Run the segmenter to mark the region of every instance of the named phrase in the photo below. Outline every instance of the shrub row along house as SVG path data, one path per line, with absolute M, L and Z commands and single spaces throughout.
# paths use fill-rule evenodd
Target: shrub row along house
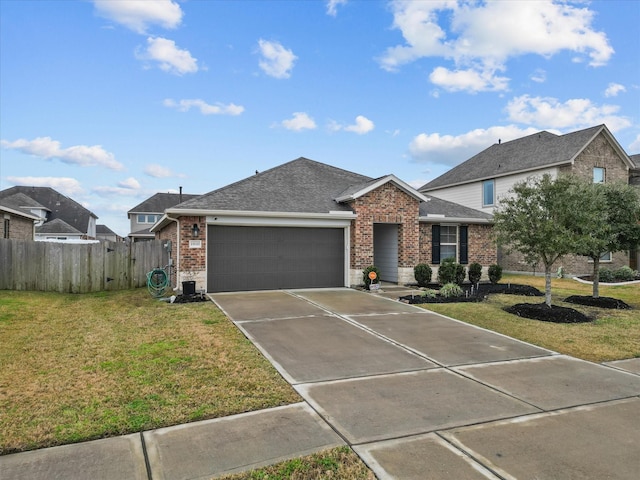
M 435 270 L 443 259 L 451 257 L 462 264 L 479 263 L 486 267 L 498 261 L 498 252 L 491 235 L 492 212 L 500 195 L 507 193 L 514 183 L 531 175 L 573 172 L 600 181 L 629 181 L 640 169 L 624 151 L 606 127 L 602 125 L 565 135 L 543 132 L 516 140 L 494 145 L 419 189 L 415 189 L 393 175 L 372 178 L 304 158 L 297 159 L 206 194 L 194 197 L 165 209 L 162 216 L 148 231 L 158 238 L 171 241 L 176 287 L 182 281 L 196 281 L 198 288 L 211 292 L 295 288 L 351 286 L 362 283 L 362 270 L 371 265 L 378 266 L 383 281 L 405 283 L 414 281 L 413 268 L 418 263 L 429 263 Z M 503 258 L 505 270 L 531 271 L 531 266 L 522 264 L 517 258 Z M 629 262 L 629 256 L 615 255 L 611 262 Z M 589 272 L 585 259 L 575 259 L 575 269 L 580 270 L 579 261 L 585 262 L 584 274 Z

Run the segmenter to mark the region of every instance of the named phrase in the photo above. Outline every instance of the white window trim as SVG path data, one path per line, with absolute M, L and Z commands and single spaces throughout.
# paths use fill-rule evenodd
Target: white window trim
M 595 183 L 605 183 L 606 181 L 606 168 L 604 167 L 600 167 L 594 166 L 592 172 L 592 182 Z M 595 175 L 596 169 L 601 170 L 602 172 L 602 181 L 600 182 L 596 182 L 595 179 Z
M 440 263 L 446 258 L 451 258 L 449 257 L 444 257 L 443 259 L 442 252 L 442 246 L 454 246 L 454 258 L 456 262 L 458 261 L 459 241 L 459 232 L 458 225 L 452 224 L 440 224 Z M 442 241 L 443 235 L 442 231 L 443 227 L 451 228 L 451 227 L 455 228 L 455 243 L 445 243 Z
M 482 204 L 483 208 L 486 207 L 491 207 L 495 206 L 496 190 L 496 188 L 495 179 L 488 179 L 490 180 L 486 180 L 482 181 L 482 189 L 481 193 L 482 197 Z M 485 185 L 489 184 L 490 182 L 492 186 L 492 203 L 488 204 L 489 203 L 485 203 Z

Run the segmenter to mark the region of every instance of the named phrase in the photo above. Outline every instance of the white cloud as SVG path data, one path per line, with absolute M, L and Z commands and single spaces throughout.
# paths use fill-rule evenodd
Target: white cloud
M 144 172 L 145 174 L 154 178 L 162 178 L 181 177 L 186 176 L 182 174 L 177 174 L 170 169 L 156 164 L 150 164 L 144 167 Z
M 537 83 L 543 83 L 546 81 L 546 77 L 547 73 L 544 69 L 537 69 L 531 74 L 530 79 L 533 81 Z
M 622 92 L 626 92 L 626 88 L 622 85 L 617 83 L 610 83 L 605 91 L 605 97 L 614 97 L 618 95 L 618 94 Z
M 144 34 L 150 25 L 158 25 L 164 28 L 171 29 L 175 28 L 180 25 L 182 19 L 183 13 L 178 3 L 171 0 L 131 0 L 125 1 L 103 0 L 94 0 L 94 4 L 97 11 L 100 15 L 121 24 L 130 29 L 138 33 Z
M 140 189 L 133 189 L 126 186 L 119 186 L 115 187 L 109 186 L 97 186 L 92 188 L 92 192 L 100 196 L 106 197 L 117 196 L 122 196 L 135 197 L 140 195 Z
M 10 176 L 7 179 L 10 184 L 15 185 L 20 185 L 44 187 L 49 187 L 54 189 L 67 196 L 71 197 L 75 195 L 81 195 L 85 192 L 78 180 L 68 177 L 34 177 L 30 176 L 22 177 L 16 177 Z
M 288 130 L 299 131 L 318 128 L 315 122 L 306 112 L 295 112 L 292 118 L 282 121 L 280 124 Z
M 355 120 L 355 123 L 351 125 L 342 125 L 335 121 L 331 121 L 328 128 L 332 131 L 338 131 L 342 130 L 344 131 L 356 133 L 360 135 L 368 133 L 375 128 L 374 122 L 363 116 L 362 115 L 358 115 Z
M 472 93 L 483 91 L 498 91 L 507 90 L 509 79 L 505 77 L 496 76 L 494 71 L 480 71 L 472 69 L 460 70 L 452 71 L 444 67 L 436 67 L 429 77 L 432 83 L 439 86 L 448 91 L 468 91 Z
M 146 61 L 153 61 L 158 63 L 161 70 L 178 75 L 182 75 L 186 73 L 196 73 L 199 69 L 197 61 L 188 50 L 178 48 L 174 41 L 160 37 L 149 37 L 147 40 L 147 47 L 144 51 L 139 47 L 136 51 L 136 57 L 141 60 Z
M 450 135 L 442 135 L 438 133 L 422 133 L 413 138 L 409 146 L 410 155 L 416 161 L 447 165 L 453 166 L 467 159 L 495 143 L 500 139 L 504 142 L 535 133 L 537 129 L 532 128 L 522 129 L 514 125 L 507 126 L 496 126 L 485 129 L 476 129 L 456 136 Z
M 140 189 L 141 187 L 140 183 L 135 178 L 131 177 L 128 178 L 118 183 L 118 186 L 124 188 L 136 190 Z
M 630 154 L 635 154 L 635 152 L 640 152 L 640 134 L 638 134 L 633 142 L 629 145 L 628 150 L 632 153 Z
M 511 121 L 529 125 L 535 125 L 545 128 L 556 128 L 561 129 L 587 127 L 605 123 L 610 130 L 614 132 L 630 126 L 632 122 L 627 118 L 616 114 L 621 108 L 616 105 L 595 105 L 590 99 L 570 99 L 563 103 L 556 98 L 546 97 L 532 97 L 527 94 L 514 98 L 508 103 L 506 110 Z
M 113 154 L 105 150 L 99 145 L 90 146 L 82 145 L 73 146 L 63 149 L 59 141 L 55 141 L 49 137 L 38 137 L 33 140 L 19 139 L 12 142 L 4 140 L 0 142 L 4 148 L 17 150 L 21 152 L 45 159 L 51 159 L 56 158 L 65 163 L 83 166 L 102 166 L 114 170 L 123 170 L 124 166 L 120 162 L 116 161 Z
M 379 60 L 382 68 L 394 72 L 401 66 L 425 57 L 439 57 L 452 61 L 456 67 L 454 71 L 474 70 L 487 79 L 487 73 L 503 70 L 509 58 L 530 54 L 548 57 L 565 50 L 590 58 L 590 66 L 600 66 L 606 64 L 613 52 L 606 35 L 591 28 L 594 13 L 578 1 L 555 2 L 551 0 L 528 1 L 476 2 L 448 0 L 436 0 L 425 2 L 417 2 L 406 0 L 397 0 L 391 3 L 394 18 L 393 27 L 401 31 L 405 40 L 404 44 L 388 48 Z M 443 71 L 434 71 L 435 77 L 443 82 L 448 79 L 457 84 L 462 80 L 455 76 L 442 76 Z M 495 88 L 506 89 L 505 78 L 498 82 L 490 82 Z M 484 88 L 485 84 L 481 82 L 479 87 Z M 473 84 L 467 79 L 470 88 Z
M 259 62 L 260 68 L 269 76 L 280 79 L 289 78 L 295 61 L 298 58 L 293 54 L 292 50 L 287 49 L 277 42 L 273 42 L 260 39 L 258 42 L 260 53 L 262 57 Z
M 182 112 L 186 112 L 192 108 L 196 108 L 200 110 L 201 114 L 206 115 L 239 115 L 244 112 L 244 107 L 231 103 L 226 105 L 219 102 L 215 104 L 207 104 L 204 100 L 198 99 L 182 99 L 177 102 L 172 99 L 165 99 L 162 104 L 167 107 L 174 108 Z
M 327 0 L 326 5 L 327 3 L 327 14 L 335 17 L 337 14 L 337 7 L 340 5 L 345 5 L 347 2 L 347 0 Z

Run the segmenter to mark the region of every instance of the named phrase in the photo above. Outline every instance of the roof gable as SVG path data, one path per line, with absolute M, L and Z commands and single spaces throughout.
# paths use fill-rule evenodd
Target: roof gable
M 68 234 L 81 235 L 83 232 L 80 231 L 60 218 L 58 218 L 45 223 L 42 226 L 36 227 L 36 234 Z
M 0 192 L 0 198 L 4 198 L 18 193 L 22 193 L 48 209 L 50 212 L 47 217 L 47 222 L 57 219 L 60 219 L 78 231 L 84 233 L 88 230 L 90 217 L 98 218 L 94 213 L 87 209 L 77 202 L 49 187 L 21 186 L 15 186 Z
M 548 167 L 571 163 L 579 153 L 585 149 L 598 134 L 603 133 L 610 139 L 612 144 L 626 164 L 631 165 L 629 158 L 608 130 L 604 124 L 563 135 L 557 135 L 544 131 L 507 142 L 495 144 L 448 171 L 439 177 L 421 187 L 418 191 L 425 192 L 439 188 L 447 187 Z
M 361 185 L 373 179 L 302 157 L 257 174 L 180 204 L 170 210 L 178 214 L 182 210 L 221 210 L 267 212 L 283 212 L 328 213 L 332 211 L 351 211 L 350 207 L 334 200 L 342 193 L 354 185 Z
M 393 175 L 391 174 L 359 184 L 352 185 L 335 198 L 337 202 L 346 202 L 354 200 L 378 188 L 387 183 L 391 183 L 410 196 L 422 202 L 428 202 L 429 200 L 412 187 L 407 184 Z

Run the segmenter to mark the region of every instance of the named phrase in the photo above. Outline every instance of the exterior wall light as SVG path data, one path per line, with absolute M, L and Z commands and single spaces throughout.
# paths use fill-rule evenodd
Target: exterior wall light
M 200 230 L 197 223 L 196 225 L 194 222 L 191 232 L 192 232 L 192 236 L 193 238 L 197 238 L 199 236 Z

